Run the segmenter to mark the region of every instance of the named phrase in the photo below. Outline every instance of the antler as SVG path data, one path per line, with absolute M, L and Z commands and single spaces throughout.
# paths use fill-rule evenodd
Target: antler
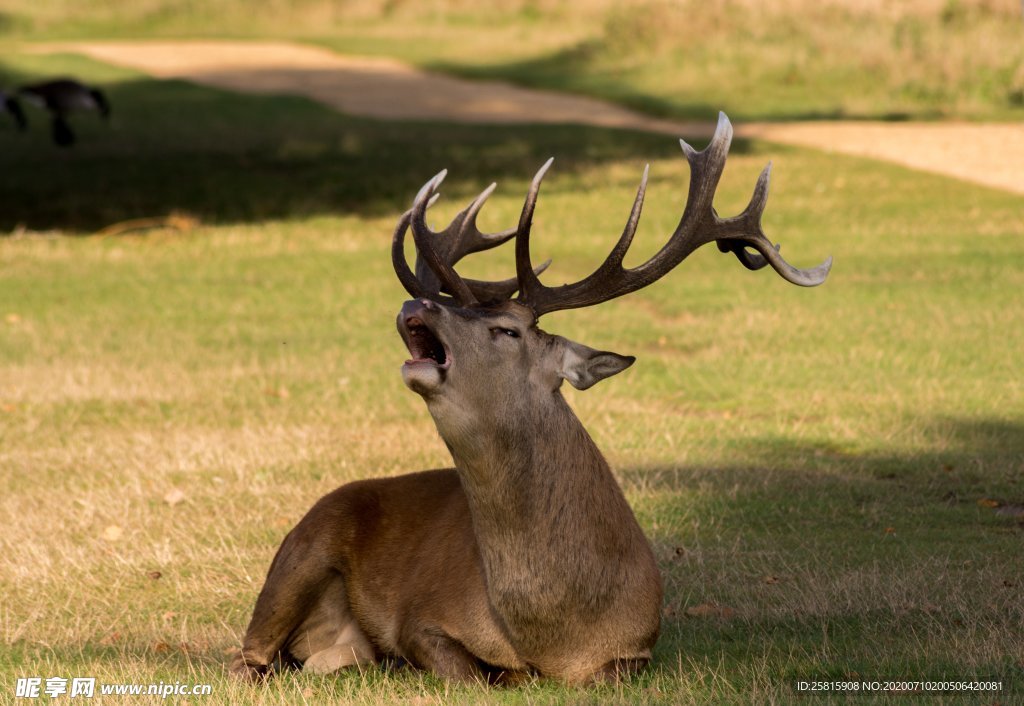
M 437 190 L 448 171 L 443 170 L 422 187 L 416 197 L 412 208 L 401 217 L 393 237 L 392 256 L 394 267 L 402 284 L 412 296 L 437 299 L 442 291 L 454 295 L 462 306 L 472 306 L 480 301 L 509 299 L 519 286 L 517 278 L 498 281 L 485 281 L 463 278 L 454 270 L 454 265 L 466 255 L 496 247 L 516 236 L 519 231 L 514 228 L 494 233 L 482 233 L 476 225 L 476 216 L 497 185 L 493 183 L 456 216 L 445 230 L 434 232 L 428 227 L 425 220 L 425 212 L 438 198 Z M 411 224 L 417 251 L 415 274 L 410 270 L 404 256 L 404 236 Z M 551 262 L 547 261 L 537 268 L 536 274 L 542 272 Z
M 699 152 L 680 139 L 683 151 L 690 165 L 691 175 L 687 204 L 678 226 L 661 250 L 639 267 L 624 269 L 622 263 L 637 228 L 646 188 L 648 172 L 646 167 L 628 220 L 618 242 L 601 265 L 589 276 L 577 282 L 557 287 L 547 287 L 541 284 L 531 265 L 529 247 L 530 229 L 541 182 L 553 160 L 546 162 L 534 177 L 521 214 L 516 245 L 516 266 L 519 283 L 519 301 L 531 307 L 537 316 L 554 311 L 590 306 L 641 289 L 664 276 L 701 245 L 716 241 L 721 252 L 733 252 L 745 267 L 754 271 L 770 264 L 786 281 L 802 286 L 816 286 L 825 281 L 832 264 L 831 256 L 818 266 L 807 270 L 795 269 L 780 256 L 778 245 L 773 245 L 762 232 L 760 219 L 766 205 L 771 163 L 762 171 L 749 204 L 737 217 L 721 219 L 712 206 L 714 194 L 723 171 L 733 132 L 731 124 L 724 113 L 720 113 L 714 137 L 706 148 Z M 754 248 L 759 254 L 748 252 L 747 247 Z

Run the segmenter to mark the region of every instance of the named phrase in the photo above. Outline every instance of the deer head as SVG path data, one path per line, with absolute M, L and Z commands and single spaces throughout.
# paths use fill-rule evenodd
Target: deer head
M 538 329 L 537 319 L 548 312 L 591 306 L 645 287 L 666 275 L 699 246 L 715 241 L 720 251 L 734 254 L 745 267 L 754 271 L 769 265 L 786 280 L 801 286 L 821 285 L 831 268 L 831 257 L 808 271 L 792 267 L 763 233 L 760 222 L 767 198 L 771 163 L 760 175 L 748 207 L 733 218 L 719 218 L 712 204 L 732 138 L 732 126 L 722 113 L 714 137 L 702 152 L 680 141 L 691 170 L 688 202 L 677 228 L 660 251 L 638 267 L 627 269 L 621 266 L 640 220 L 648 173 L 646 169 L 622 235 L 603 263 L 590 275 L 577 282 L 556 287 L 542 285 L 537 275 L 549 264 L 533 269 L 530 254 L 530 231 L 541 182 L 552 160 L 539 169 L 528 192 L 517 228 L 485 235 L 476 228 L 476 215 L 494 188 L 493 183 L 442 232 L 432 232 L 425 223 L 426 208 L 434 202 L 445 171 L 428 181 L 396 228 L 392 250 L 393 262 L 400 281 L 415 299 L 406 303 L 398 316 L 398 329 L 412 356 L 402 369 L 406 385 L 424 397 L 440 427 L 471 431 L 497 413 L 515 415 L 525 408 L 537 409 L 536 400 L 557 390 L 563 380 L 582 390 L 630 366 L 634 358 L 591 348 Z M 497 283 L 463 279 L 453 267 L 462 256 L 498 245 L 515 237 L 516 278 Z M 411 225 L 418 255 L 415 275 L 409 268 L 404 255 L 404 236 Z

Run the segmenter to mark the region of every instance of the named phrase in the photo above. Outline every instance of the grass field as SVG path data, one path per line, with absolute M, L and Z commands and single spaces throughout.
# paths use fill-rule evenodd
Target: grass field
M 716 204 L 722 214 L 740 211 L 764 162 L 774 159 L 774 184 L 764 225 L 793 264 L 807 266 L 832 253 L 837 264 L 824 288 L 798 290 L 767 271 L 753 274 L 712 250 L 700 251 L 660 284 L 597 309 L 551 315 L 545 329 L 640 358 L 631 370 L 587 392 L 566 394 L 615 468 L 661 563 L 667 588 L 663 630 L 651 670 L 626 684 L 586 692 L 542 683 L 506 690 L 451 686 L 411 671 L 350 673 L 337 677 L 286 676 L 261 690 L 231 684 L 224 675 L 278 542 L 318 496 L 348 480 L 443 465 L 449 460 L 421 401 L 402 385 L 398 369 L 406 354 L 392 323 L 404 296 L 387 258 L 391 228 L 421 183 L 444 166 L 450 170 L 437 223 L 493 180 L 501 182 L 480 223 L 495 230 L 515 221 L 529 176 L 551 154 L 557 158 L 538 209 L 534 252 L 555 259 L 548 281 L 579 277 L 599 263 L 622 226 L 644 163 L 651 162 L 652 180 L 632 262 L 656 250 L 671 231 L 683 206 L 687 168 L 672 139 L 591 129 L 393 125 L 345 118 L 298 98 L 246 97 L 145 77 L 71 57 L 12 56 L 1 67 L 3 83 L 66 72 L 109 85 L 115 122 L 77 121 L 81 142 L 72 153 L 55 150 L 38 119 L 28 137 L 0 127 L 0 233 L 0 304 L 0 506 L 7 524 L 0 538 L 0 702 L 11 697 L 16 676 L 94 676 L 105 682 L 212 682 L 212 703 L 585 703 L 596 700 L 644 703 L 789 703 L 798 678 L 999 678 L 1007 690 L 970 702 L 1010 704 L 1024 695 L 1024 582 L 1021 578 L 1024 479 L 1024 216 L 1020 197 L 867 161 L 756 143 L 735 143 Z M 113 222 L 174 211 L 198 220 L 193 230 L 82 238 Z M 507 276 L 513 257 L 509 249 L 466 263 L 470 275 Z M 849 703 L 962 703 L 956 696 L 860 696 Z
M 686 119 L 712 119 L 720 108 L 736 119 L 878 118 L 882 119 L 945 118 L 1020 120 L 1024 115 L 1024 9 L 1018 0 L 785 0 L 768 3 L 755 0 L 638 0 L 629 4 L 607 0 L 417 0 L 278 0 L 262 3 L 258 14 L 243 0 L 50 1 L 8 0 L 0 6 L 0 39 L 159 37 L 285 37 L 316 42 L 344 52 L 396 56 L 429 67 L 472 77 L 498 78 L 526 85 L 578 92 L 613 100 L 656 115 Z

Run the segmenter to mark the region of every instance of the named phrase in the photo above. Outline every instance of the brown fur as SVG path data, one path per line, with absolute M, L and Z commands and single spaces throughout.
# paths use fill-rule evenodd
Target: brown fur
M 538 330 L 531 311 L 516 303 L 462 309 L 425 301 L 408 302 L 399 317 L 399 330 L 409 344 L 411 323 L 424 324 L 445 347 L 451 368 L 416 361 L 402 370 L 408 386 L 423 396 L 457 468 L 351 483 L 322 498 L 285 540 L 273 562 L 233 671 L 248 676 L 262 674 L 279 654 L 321 671 L 394 655 L 445 677 L 473 680 L 504 672 L 507 680 L 529 672 L 577 683 L 614 678 L 646 664 L 658 635 L 662 588 L 653 554 L 605 460 L 558 390 L 564 378 L 582 389 L 629 366 L 633 359 L 594 350 Z

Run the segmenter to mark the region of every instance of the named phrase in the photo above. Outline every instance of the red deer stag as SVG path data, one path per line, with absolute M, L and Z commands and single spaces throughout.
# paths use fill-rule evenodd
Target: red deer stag
M 445 172 L 427 182 L 395 230 L 392 254 L 399 280 L 414 298 L 403 305 L 396 325 L 412 357 L 401 368 L 405 384 L 423 397 L 456 467 L 350 483 L 322 498 L 287 536 L 274 559 L 232 672 L 252 678 L 264 675 L 278 658 L 320 673 L 392 656 L 451 679 L 517 678 L 528 673 L 581 684 L 631 672 L 648 661 L 659 633 L 662 584 L 652 550 L 602 455 L 559 391 L 563 379 L 582 390 L 629 367 L 635 358 L 596 350 L 538 329 L 537 318 L 552 311 L 591 306 L 645 287 L 669 272 L 699 246 L 714 241 L 752 270 L 769 264 L 786 280 L 805 287 L 822 283 L 832 262 L 802 271 L 787 264 L 759 227 L 768 191 L 769 167 L 761 174 L 749 206 L 737 218 L 719 218 L 711 205 L 732 138 L 732 127 L 722 114 L 713 141 L 700 153 L 681 142 L 691 169 L 688 203 L 677 228 L 663 249 L 637 268 L 621 267 L 639 220 L 647 176 L 646 171 L 623 234 L 600 268 L 579 282 L 550 288 L 541 284 L 531 264 L 529 237 L 539 186 L 550 161 L 535 176 L 516 229 L 489 235 L 476 230 L 476 214 L 494 186 L 483 193 L 442 232 L 429 231 L 424 217 Z M 462 279 L 452 267 L 462 256 L 499 244 L 515 236 L 517 279 L 494 283 Z M 416 273 L 407 265 L 402 245 L 410 225 L 419 255 Z

